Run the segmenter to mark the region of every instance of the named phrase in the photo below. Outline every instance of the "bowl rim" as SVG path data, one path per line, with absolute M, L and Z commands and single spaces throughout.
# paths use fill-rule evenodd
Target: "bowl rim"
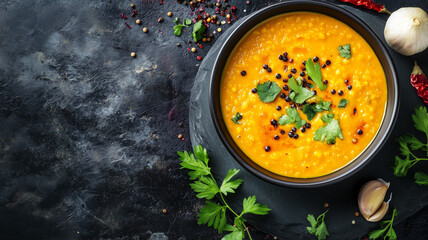
M 267 6 L 253 13 L 235 27 L 223 43 L 215 59 L 213 69 L 210 76 L 209 95 L 209 99 L 210 115 L 217 133 L 223 144 L 235 160 L 248 171 L 254 175 L 266 181 L 280 186 L 296 188 L 308 188 L 326 186 L 343 180 L 351 176 L 363 168 L 380 150 L 390 135 L 396 122 L 399 108 L 399 84 L 395 66 L 389 53 L 385 45 L 374 31 L 364 22 L 360 18 L 348 11 L 331 3 L 327 3 L 310 0 L 296 0 L 292 1 L 282 2 Z M 230 142 L 231 137 L 229 131 L 222 131 L 222 123 L 225 129 L 224 120 L 221 113 L 221 109 L 217 110 L 215 102 L 215 84 L 220 70 L 220 76 L 218 80 L 220 86 L 224 65 L 218 64 L 225 58 L 227 60 L 234 48 L 230 51 L 228 49 L 230 44 L 239 36 L 238 43 L 246 33 L 239 34 L 240 29 L 250 24 L 250 30 L 260 23 L 252 24 L 251 21 L 256 17 L 278 9 L 295 5 L 310 5 L 328 9 L 348 17 L 358 25 L 362 27 L 372 38 L 375 42 L 376 46 L 369 44 L 372 48 L 378 47 L 385 58 L 390 68 L 390 72 L 392 76 L 392 89 L 394 94 L 392 103 L 388 100 L 386 105 L 383 119 L 377 133 L 367 147 L 355 158 L 349 163 L 343 167 L 329 174 L 312 178 L 299 178 L 285 177 L 265 169 L 250 159 L 237 145 L 233 139 Z M 351 163 L 356 162 L 360 157 L 364 153 L 375 143 L 375 139 L 377 143 L 369 154 L 362 159 L 359 163 L 343 172 L 330 178 L 326 177 L 334 173 L 342 171 Z M 298 183 L 279 179 L 268 175 L 260 171 L 263 170 L 271 175 L 289 179 L 298 179 Z M 391 116 L 389 122 L 386 115 L 388 108 L 388 103 L 393 105 Z M 294 11 L 284 11 L 266 18 L 262 21 L 289 12 L 296 12 Z M 383 135 L 378 134 L 386 123 L 386 129 Z M 323 180 L 317 181 L 305 182 L 305 180 L 315 180 L 320 177 Z M 234 145 L 242 154 L 237 153 L 232 145 Z M 390 93 L 390 87 L 387 86 L 388 96 Z M 220 112 L 221 118 L 217 117 L 217 111 Z M 386 76 L 386 71 L 384 65 L 382 65 Z M 241 155 L 247 156 L 245 161 Z M 319 13 L 325 14 L 321 10 Z M 357 33 L 361 33 L 353 28 Z M 327 16 L 336 17 L 326 14 Z M 258 166 L 259 170 L 254 166 Z M 386 80 L 388 85 L 388 78 Z

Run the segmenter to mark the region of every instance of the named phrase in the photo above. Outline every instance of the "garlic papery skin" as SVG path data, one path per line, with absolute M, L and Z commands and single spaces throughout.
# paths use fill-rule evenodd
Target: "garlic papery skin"
M 386 23 L 384 31 L 385 40 L 392 49 L 406 56 L 409 56 L 424 51 L 428 46 L 428 14 L 423 9 L 416 7 L 405 7 L 399 9 L 391 14 Z
M 366 220 L 370 221 L 370 218 L 375 215 L 375 219 L 377 219 L 376 214 L 379 210 L 383 210 L 382 207 L 386 193 L 390 185 L 390 184 L 381 179 L 377 179 L 379 180 L 374 180 L 370 181 L 363 185 L 359 193 L 358 200 L 358 204 L 360 212 L 364 216 Z M 388 209 L 386 207 L 386 212 Z

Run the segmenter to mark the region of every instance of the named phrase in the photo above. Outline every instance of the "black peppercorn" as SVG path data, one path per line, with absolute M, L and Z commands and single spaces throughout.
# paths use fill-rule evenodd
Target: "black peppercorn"
M 283 82 L 286 83 L 288 82 L 288 79 L 283 79 Z
M 267 69 L 268 67 L 267 63 L 266 65 L 265 63 L 263 66 L 263 69 Z
M 319 59 L 316 55 L 313 59 L 314 62 L 318 62 Z
M 281 74 L 277 73 L 276 73 L 275 77 L 278 79 L 281 79 Z
M 294 133 L 290 131 L 288 134 L 289 137 L 292 138 L 294 137 Z
M 288 61 L 288 58 L 287 57 L 283 57 L 283 61 L 286 62 Z
M 289 91 L 289 88 L 286 84 L 285 86 L 284 84 L 283 89 L 287 91 L 288 89 Z
M 306 129 L 304 126 L 300 128 L 300 129 L 303 134 L 306 130 Z
M 279 60 L 283 60 L 283 55 L 280 55 L 278 56 Z
M 270 146 L 265 146 L 265 148 L 264 148 L 266 152 L 269 152 L 271 150 Z
M 348 85 L 347 87 L 349 91 L 350 90 L 352 89 L 352 85 Z
M 292 68 L 291 71 L 294 75 L 297 71 L 295 68 Z
M 270 121 L 271 125 L 272 125 L 276 127 L 278 124 L 278 122 L 274 119 L 273 119 Z
M 357 132 L 358 135 L 362 135 L 363 133 L 364 132 L 360 129 L 358 129 Z
M 298 134 L 294 134 L 294 138 L 297 139 L 298 139 L 299 135 Z
M 291 108 L 295 108 L 296 107 L 295 104 L 291 104 L 290 106 Z
M 252 90 L 252 93 L 257 93 L 257 88 L 252 88 L 251 92 Z
M 314 90 L 311 92 L 315 95 L 317 95 L 317 91 L 315 90 Z
M 296 132 L 297 130 L 296 126 L 295 128 L 294 126 L 291 130 L 292 132 Z
M 294 59 L 290 59 L 289 63 L 290 61 L 290 63 L 294 63 Z
M 288 78 L 291 78 L 292 76 L 292 74 L 290 74 L 289 73 Z
M 336 94 L 336 90 L 332 89 L 331 92 L 331 94 L 334 94 L 332 95 Z
M 329 61 L 328 59 L 326 62 L 327 65 L 330 65 L 331 63 L 330 59 Z
M 311 124 L 310 123 L 306 123 L 305 126 L 305 128 L 309 129 L 310 127 L 311 129 Z
M 305 76 L 305 74 L 302 70 L 302 72 L 300 72 L 300 76 L 303 77 Z
M 271 68 L 267 68 L 267 72 L 270 72 L 268 73 L 272 72 Z
M 279 140 L 281 138 L 277 135 L 275 135 L 274 138 L 275 140 Z
M 338 91 L 339 96 L 341 96 L 345 93 L 341 90 Z
M 281 93 L 280 96 L 282 98 L 286 98 L 286 94 L 285 93 Z
M 246 71 L 241 71 L 241 75 L 244 76 L 246 75 Z
M 326 68 L 326 65 L 324 64 L 323 63 L 321 67 L 323 68 Z
M 324 84 L 328 84 L 328 80 L 324 80 L 323 82 Z
M 281 106 L 277 106 L 276 108 L 278 111 L 281 110 Z
M 305 65 L 306 63 L 306 61 L 303 61 L 302 64 Z
M 347 84 L 349 83 L 349 80 L 345 80 L 344 83 Z
M 288 96 L 285 98 L 286 102 L 290 102 L 291 100 L 292 99 Z
M 286 131 L 282 130 L 279 132 L 283 135 L 286 133 L 284 132 Z

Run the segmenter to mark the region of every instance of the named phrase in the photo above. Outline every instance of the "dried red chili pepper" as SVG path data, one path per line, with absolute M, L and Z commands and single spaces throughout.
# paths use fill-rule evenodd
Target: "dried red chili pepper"
M 376 11 L 380 13 L 383 12 L 390 14 L 392 13 L 390 11 L 386 9 L 384 5 L 377 4 L 371 0 L 339 0 L 339 1 L 353 4 L 357 6 L 361 6 L 367 9 L 371 9 Z
M 127 27 L 127 28 L 131 29 L 131 26 L 127 23 L 126 22 L 124 23 Z
M 416 60 L 415 63 L 413 70 L 411 74 L 411 83 L 412 85 L 415 89 L 417 93 L 423 100 L 426 105 L 428 105 L 428 80 L 426 76 L 421 69 L 417 64 Z

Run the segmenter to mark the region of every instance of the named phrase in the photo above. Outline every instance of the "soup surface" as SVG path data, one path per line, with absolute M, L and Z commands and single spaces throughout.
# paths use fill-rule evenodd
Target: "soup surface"
M 307 178 L 325 175 L 344 167 L 359 155 L 372 141 L 381 125 L 386 105 L 387 89 L 384 71 L 377 57 L 369 45 L 360 35 L 347 25 L 326 15 L 310 12 L 293 12 L 271 18 L 259 24 L 246 34 L 237 45 L 228 60 L 222 76 L 220 97 L 222 114 L 228 130 L 235 142 L 248 157 L 267 170 L 281 175 L 299 178 Z

